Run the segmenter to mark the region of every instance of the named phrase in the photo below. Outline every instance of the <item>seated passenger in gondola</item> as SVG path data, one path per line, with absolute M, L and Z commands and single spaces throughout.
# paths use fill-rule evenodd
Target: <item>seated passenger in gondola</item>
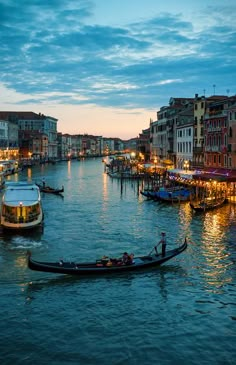
M 126 252 L 124 252 L 122 259 L 123 264 L 127 265 L 131 265 L 133 262 L 133 254 L 130 254 L 130 255 Z

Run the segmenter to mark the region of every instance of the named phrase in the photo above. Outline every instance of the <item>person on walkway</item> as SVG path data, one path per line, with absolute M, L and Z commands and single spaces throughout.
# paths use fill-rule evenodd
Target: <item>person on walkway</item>
M 166 248 L 166 236 L 165 232 L 162 232 L 161 235 L 161 239 L 155 247 L 155 251 L 157 255 L 158 253 L 157 247 L 161 244 L 162 246 L 162 254 L 163 258 L 165 256 Z

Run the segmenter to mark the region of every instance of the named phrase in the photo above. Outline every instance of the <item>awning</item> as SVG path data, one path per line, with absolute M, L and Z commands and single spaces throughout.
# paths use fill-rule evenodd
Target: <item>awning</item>
M 172 161 L 168 159 L 164 160 L 163 159 L 163 163 L 166 165 L 173 165 L 174 164 L 173 161 Z
M 236 170 L 219 168 L 204 168 L 204 169 L 201 174 L 197 174 L 192 177 L 195 179 L 204 180 L 206 181 L 213 180 L 221 182 L 236 182 Z

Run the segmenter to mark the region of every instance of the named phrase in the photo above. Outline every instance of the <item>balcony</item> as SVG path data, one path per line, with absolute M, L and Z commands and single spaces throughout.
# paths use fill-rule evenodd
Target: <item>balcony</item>
M 208 133 L 213 132 L 211 133 L 220 132 L 222 131 L 224 127 L 208 127 L 207 130 Z
M 222 152 L 221 149 L 221 147 L 217 146 L 205 146 L 205 152 L 220 152 L 218 153 Z
M 227 115 L 227 111 L 225 110 L 210 110 L 208 114 L 207 112 L 205 115 L 205 119 L 211 119 L 217 117 L 217 118 L 220 117 L 226 117 Z
M 195 154 L 199 154 L 204 152 L 204 148 L 202 147 L 193 147 L 193 153 Z

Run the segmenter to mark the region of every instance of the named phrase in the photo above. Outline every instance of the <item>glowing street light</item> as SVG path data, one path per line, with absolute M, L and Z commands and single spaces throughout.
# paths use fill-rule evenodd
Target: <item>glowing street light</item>
M 157 157 L 155 155 L 154 160 L 155 172 L 156 174 L 157 162 Z
M 188 171 L 189 167 L 189 162 L 190 161 L 186 160 L 184 162 L 184 168 L 186 172 Z
M 131 152 L 131 158 L 134 159 L 136 155 L 136 153 L 135 152 Z

